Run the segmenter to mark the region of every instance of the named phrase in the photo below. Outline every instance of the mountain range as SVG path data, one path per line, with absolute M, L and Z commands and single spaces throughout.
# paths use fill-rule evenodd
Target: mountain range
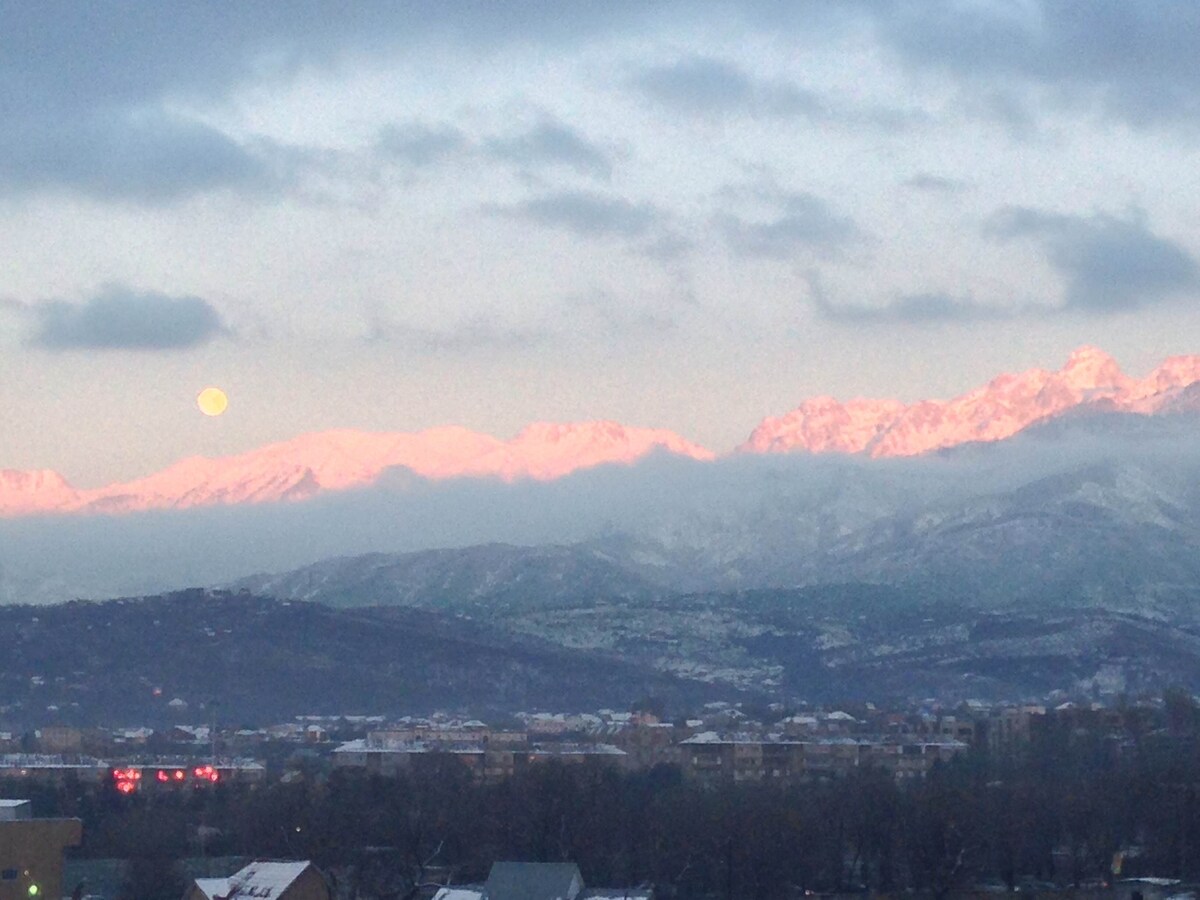
M 535 422 L 507 441 L 452 425 L 414 433 L 374 433 L 346 430 L 313 433 L 226 458 L 188 458 L 141 479 L 80 490 L 55 471 L 0 470 L 0 518 L 55 513 L 113 513 L 296 500 L 376 483 L 385 471 L 402 469 L 429 481 L 473 476 L 507 481 L 555 479 L 603 464 L 632 464 L 656 452 L 709 462 L 718 455 L 668 430 L 630 427 L 609 420 L 560 424 Z M 1082 347 L 1057 372 L 1039 369 L 998 376 L 983 386 L 948 401 L 927 400 L 906 404 L 896 400 L 811 398 L 784 416 L 765 419 L 733 453 L 737 455 L 771 453 L 856 454 L 874 458 L 914 456 L 972 443 L 1002 441 L 1034 425 L 1069 416 L 1109 411 L 1149 415 L 1200 409 L 1200 356 L 1170 357 L 1142 379 L 1127 377 L 1112 358 L 1094 347 Z
M 223 592 L 191 590 L 159 596 L 98 602 L 73 602 L 46 607 L 0 606 L 0 626 L 6 635 L 6 651 L 0 659 L 0 720 L 32 725 L 54 722 L 118 724 L 206 721 L 213 715 L 227 722 L 267 723 L 307 714 L 373 714 L 394 716 L 445 709 L 468 709 L 478 715 L 538 708 L 553 709 L 623 707 L 643 696 L 656 696 L 684 708 L 737 693 L 729 687 L 679 678 L 609 654 L 569 649 L 458 617 L 416 609 L 344 610 Z

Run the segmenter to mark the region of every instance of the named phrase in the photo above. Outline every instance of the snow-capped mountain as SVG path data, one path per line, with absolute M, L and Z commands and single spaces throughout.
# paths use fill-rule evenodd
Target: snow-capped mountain
M 998 376 L 985 385 L 948 401 L 924 400 L 908 405 L 892 400 L 855 399 L 842 403 L 831 397 L 813 397 L 783 416 L 765 419 L 739 449 L 745 452 L 828 452 L 861 453 L 874 457 L 913 456 L 970 442 L 1003 440 L 1036 423 L 1072 411 L 1089 408 L 1150 414 L 1170 406 L 1184 389 L 1200 381 L 1200 356 L 1171 357 L 1141 380 L 1124 375 L 1113 357 L 1094 347 L 1083 347 L 1073 352 L 1062 369 L 1055 372 L 1039 369 Z
M 52 512 L 120 512 L 303 499 L 323 491 L 340 490 L 373 484 L 385 470 L 400 467 L 433 481 L 462 476 L 488 476 L 508 480 L 527 479 L 550 480 L 578 470 L 608 463 L 630 464 L 656 451 L 702 460 L 713 459 L 713 453 L 666 430 L 630 427 L 607 421 L 571 423 L 534 423 L 507 441 L 459 427 L 440 427 L 416 433 L 374 433 L 346 430 L 309 434 L 230 457 L 185 459 L 147 477 L 90 490 L 77 490 L 56 473 L 0 470 L 0 517 Z
M 78 493 L 59 473 L 49 470 L 22 471 L 0 469 L 0 515 L 16 516 L 50 510 L 75 508 L 79 500 Z

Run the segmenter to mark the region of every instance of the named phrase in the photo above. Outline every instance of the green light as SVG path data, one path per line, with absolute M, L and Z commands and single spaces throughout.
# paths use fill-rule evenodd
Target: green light
M 33 897 L 37 897 L 40 893 L 40 886 L 37 884 L 30 884 L 27 890 L 28 896 Z

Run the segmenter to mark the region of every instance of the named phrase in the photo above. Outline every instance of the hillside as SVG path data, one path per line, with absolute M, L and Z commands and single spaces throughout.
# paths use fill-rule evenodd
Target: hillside
M 729 692 L 663 675 L 638 664 L 597 653 L 564 650 L 533 638 L 510 636 L 483 624 L 416 610 L 389 610 L 379 614 L 333 610 L 318 604 L 288 603 L 241 594 L 195 590 L 157 597 L 39 607 L 0 607 L 0 629 L 9 636 L 0 663 L 0 718 L 8 722 L 148 723 L 206 721 L 213 715 L 227 722 L 271 722 L 302 714 L 401 714 L 465 708 L 478 714 L 498 710 L 626 707 L 643 695 L 661 696 L 672 704 L 693 703 Z M 177 697 L 188 705 L 175 711 L 167 705 Z

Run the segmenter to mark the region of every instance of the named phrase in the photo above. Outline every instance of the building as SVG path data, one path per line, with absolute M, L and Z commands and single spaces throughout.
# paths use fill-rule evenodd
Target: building
M 747 734 L 722 735 L 715 732 L 703 732 L 679 743 L 681 771 L 686 779 L 712 783 L 784 783 L 843 775 L 860 768 L 880 768 L 899 779 L 924 776 L 936 762 L 944 762 L 969 749 L 968 745 L 958 741 L 940 740 L 892 741 L 840 738 L 798 740 Z
M 0 754 L 0 778 L 23 778 L 44 782 L 60 784 L 73 777 L 81 781 L 101 782 L 109 772 L 109 764 L 102 760 L 89 757 L 18 753 L 14 754 Z
M 481 742 L 444 742 L 396 739 L 377 733 L 366 738 L 349 741 L 336 748 L 332 755 L 335 768 L 351 768 L 393 778 L 405 772 L 426 771 L 452 760 L 462 765 L 479 781 L 497 782 L 530 766 L 552 761 L 568 764 L 611 765 L 624 768 L 629 755 L 613 745 L 558 742 L 528 745 L 492 745 Z
M 113 787 L 120 793 L 129 794 L 144 790 L 169 790 L 184 787 L 210 787 L 215 784 L 232 782 L 257 783 L 265 779 L 266 769 L 260 762 L 248 759 L 217 759 L 210 762 L 179 758 L 158 758 L 152 761 L 138 761 L 119 764 L 108 772 Z
M 254 861 L 230 876 L 223 878 L 197 878 L 184 894 L 183 900 L 330 900 L 329 886 L 320 871 L 310 861 Z
M 647 888 L 586 888 L 578 866 L 573 863 L 547 863 L 497 862 L 492 865 L 487 881 L 483 885 L 441 888 L 433 900 L 608 900 L 612 898 L 626 898 L 630 900 L 652 900 L 652 891 Z
M 78 819 L 50 819 L 34 818 L 28 800 L 0 800 L 0 900 L 59 900 L 63 895 L 63 848 L 78 846 L 82 838 L 82 822 Z
M 1026 706 L 1005 708 L 991 713 L 986 722 L 986 743 L 989 751 L 999 756 L 1017 751 L 1029 744 L 1034 733 L 1045 724 L 1047 710 L 1042 706 Z

